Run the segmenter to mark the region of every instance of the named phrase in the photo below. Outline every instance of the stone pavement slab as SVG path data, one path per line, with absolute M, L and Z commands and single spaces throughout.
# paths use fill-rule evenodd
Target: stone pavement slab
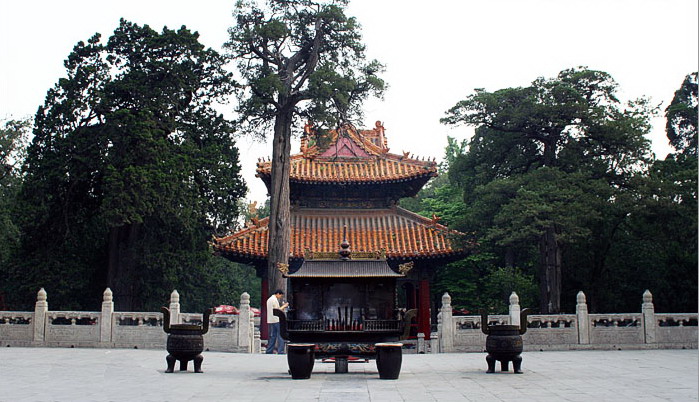
M 596 401 L 698 401 L 698 350 L 523 352 L 523 375 L 506 372 L 486 373 L 485 353 L 405 355 L 399 380 L 380 380 L 374 361 L 350 364 L 348 374 L 334 374 L 334 364 L 316 363 L 310 380 L 292 380 L 287 372 L 286 356 L 277 355 L 257 355 L 204 352 L 203 374 L 193 373 L 191 362 L 188 372 L 165 373 L 165 350 L 28 348 L 1 348 L 0 353 L 0 401 L 276 401 Z

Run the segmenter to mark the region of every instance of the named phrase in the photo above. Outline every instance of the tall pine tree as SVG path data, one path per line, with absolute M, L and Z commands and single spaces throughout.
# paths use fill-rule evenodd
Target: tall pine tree
M 378 62 L 366 60 L 358 23 L 354 18 L 345 15 L 346 0 L 337 0 L 325 2 L 310 0 L 268 0 L 264 6 L 254 1 L 239 1 L 235 13 L 236 23 L 230 30 L 230 40 L 226 46 L 238 62 L 238 69 L 244 80 L 245 91 L 240 93 L 240 104 L 238 110 L 247 129 L 263 137 L 271 130 L 273 135 L 267 275 L 270 289 L 286 289 L 286 283 L 276 265 L 288 263 L 290 234 L 289 219 L 289 161 L 292 126 L 299 126 L 301 117 L 312 121 L 318 129 L 335 128 L 361 116 L 361 102 L 370 95 L 381 95 L 385 84 L 377 75 L 384 69 Z
M 204 289 L 209 282 L 219 282 L 221 273 L 209 252 L 207 242 L 214 232 L 234 225 L 238 214 L 237 200 L 245 194 L 245 185 L 239 174 L 238 151 L 235 147 L 233 125 L 212 108 L 234 92 L 234 81 L 224 69 L 225 57 L 199 43 L 198 35 L 185 28 L 156 32 L 147 25 L 141 26 L 123 20 L 106 43 L 102 43 L 98 33 L 86 43 L 79 41 L 65 63 L 67 74 L 48 93 L 44 104 L 36 114 L 34 136 L 25 165 L 26 178 L 20 195 L 23 239 L 17 273 L 27 273 L 24 283 L 30 287 L 45 286 L 57 304 L 66 307 L 85 307 L 87 300 L 98 300 L 105 285 L 113 290 L 117 310 L 131 310 L 157 306 L 175 286 L 191 292 L 190 300 L 207 297 Z
M 538 255 L 541 313 L 555 313 L 560 311 L 563 261 L 565 246 L 589 235 L 594 230 L 602 230 L 609 236 L 614 236 L 614 227 L 602 229 L 601 224 L 611 222 L 600 211 L 612 212 L 617 202 L 624 199 L 632 177 L 650 161 L 650 144 L 648 138 L 650 109 L 645 100 L 639 99 L 624 107 L 616 97 L 616 83 L 608 73 L 582 68 L 562 70 L 556 78 L 537 78 L 530 86 L 504 89 L 493 92 L 479 90 L 451 108 L 442 121 L 447 124 L 464 124 L 476 126 L 476 134 L 469 144 L 469 151 L 452 165 L 450 176 L 464 188 L 466 212 L 482 237 L 503 248 L 507 266 L 513 263 L 518 255 L 526 260 L 531 252 Z

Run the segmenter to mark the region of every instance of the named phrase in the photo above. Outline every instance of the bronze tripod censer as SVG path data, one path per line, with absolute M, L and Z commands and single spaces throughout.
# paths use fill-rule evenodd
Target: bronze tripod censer
M 516 374 L 522 374 L 521 368 L 522 358 L 520 355 L 523 350 L 523 345 L 522 336 L 527 332 L 527 316 L 529 313 L 529 309 L 523 309 L 520 314 L 520 325 L 488 325 L 488 316 L 486 310 L 481 310 L 481 328 L 483 333 L 487 335 L 486 342 L 486 352 L 488 352 L 486 359 L 488 366 L 487 373 L 495 373 L 496 360 L 500 362 L 502 371 L 508 371 L 509 362 L 513 362 L 513 369 Z
M 167 345 L 168 356 L 166 357 L 167 365 L 166 373 L 173 373 L 176 360 L 180 362 L 180 371 L 186 371 L 190 360 L 194 360 L 194 369 L 195 373 L 202 373 L 201 367 L 203 360 L 202 352 L 204 348 L 204 342 L 203 335 L 207 333 L 209 328 L 209 318 L 213 311 L 212 309 L 208 309 L 203 313 L 202 326 L 190 324 L 170 324 L 170 313 L 168 308 L 162 306 L 161 310 L 163 314 L 163 331 L 168 334 Z

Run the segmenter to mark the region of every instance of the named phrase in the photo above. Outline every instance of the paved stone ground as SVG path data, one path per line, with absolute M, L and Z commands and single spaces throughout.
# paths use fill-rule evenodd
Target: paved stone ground
M 697 401 L 699 356 L 696 350 L 526 352 L 522 355 L 524 375 L 516 375 L 511 372 L 485 373 L 486 364 L 483 353 L 424 355 L 405 355 L 399 380 L 379 380 L 375 362 L 350 364 L 348 374 L 334 374 L 334 364 L 316 362 L 311 380 L 292 380 L 288 374 L 285 355 L 253 355 L 204 352 L 204 374 L 193 374 L 191 362 L 189 371 L 164 374 L 166 351 L 150 350 L 107 349 L 3 348 L 0 352 L 0 401 L 187 401 L 191 400 L 228 401 L 512 401 Z

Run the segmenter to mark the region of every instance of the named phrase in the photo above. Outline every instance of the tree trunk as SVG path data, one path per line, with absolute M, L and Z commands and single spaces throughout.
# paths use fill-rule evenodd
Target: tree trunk
M 141 224 L 129 224 L 110 228 L 109 239 L 107 285 L 113 292 L 115 306 L 115 310 L 120 311 L 136 311 L 141 308 L 142 301 L 139 296 L 139 278 L 137 277 L 136 268 L 137 245 L 140 240 Z
M 280 111 L 275 120 L 274 131 L 271 173 L 270 210 L 268 242 L 268 263 L 267 268 L 269 288 L 270 293 L 278 289 L 286 292 L 286 280 L 278 269 L 277 264 L 281 263 L 288 264 L 289 260 L 290 238 L 290 203 L 289 194 L 290 152 L 292 113 L 292 109 Z
M 540 304 L 541 314 L 545 314 L 560 313 L 561 275 L 561 250 L 556 238 L 555 228 L 550 227 L 545 229 L 540 240 L 540 259 L 541 257 L 539 282 L 540 284 Z
M 557 158 L 556 152 L 557 150 L 557 138 L 552 136 L 547 141 L 543 141 L 544 148 L 543 151 L 543 165 L 549 167 L 556 166 Z

